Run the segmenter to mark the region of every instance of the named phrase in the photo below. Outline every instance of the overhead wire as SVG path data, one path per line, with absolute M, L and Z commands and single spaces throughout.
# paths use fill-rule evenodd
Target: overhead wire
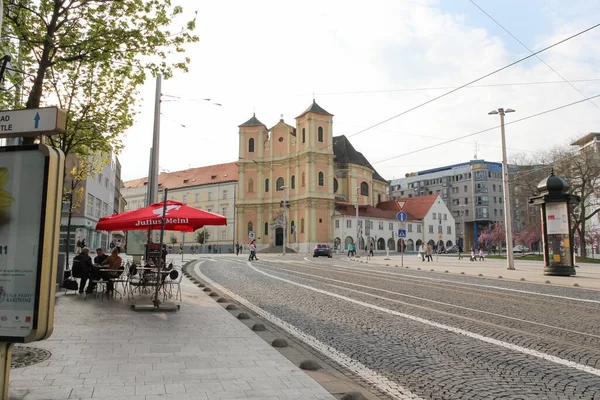
M 449 95 L 461 89 L 495 74 L 511 67 L 550 49 L 568 41 L 600 26 L 600 22 L 590 27 L 568 37 L 543 48 L 527 56 L 521 58 L 503 67 L 497 69 L 480 77 L 442 94 L 408 109 L 400 113 L 388 118 L 350 135 L 347 137 L 350 138 L 356 136 L 367 131 L 390 121 L 406 114 Z
M 533 51 L 506 28 L 498 21 L 487 12 L 473 0 L 469 0 L 471 3 L 496 24 L 509 35 L 531 53 L 535 53 Z M 586 95 L 552 67 L 545 61 L 536 54 L 535 57 L 545 65 L 565 82 L 581 95 L 586 98 Z M 600 109 L 600 108 L 597 104 L 590 100 L 588 101 L 597 108 Z
M 496 126 L 475 132 L 438 143 L 398 155 L 374 162 L 373 165 L 378 164 L 395 159 L 427 150 L 447 144 L 493 130 L 500 128 L 500 124 Z M 503 125 L 510 125 L 530 119 L 556 111 L 584 102 L 588 100 L 600 97 L 600 94 L 594 96 L 583 98 L 585 99 L 580 100 L 547 110 L 527 116 L 522 118 L 507 122 Z

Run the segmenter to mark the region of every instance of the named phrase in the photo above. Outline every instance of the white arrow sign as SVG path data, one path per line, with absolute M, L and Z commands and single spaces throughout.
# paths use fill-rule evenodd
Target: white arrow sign
M 65 111 L 54 107 L 46 108 L 0 111 L 0 138 L 23 137 L 31 136 L 48 135 L 65 132 L 66 120 L 66 115 Z

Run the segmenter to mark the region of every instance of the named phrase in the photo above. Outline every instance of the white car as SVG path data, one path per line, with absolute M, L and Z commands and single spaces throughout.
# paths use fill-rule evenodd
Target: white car
M 513 248 L 513 253 L 524 253 L 529 252 L 530 249 L 527 247 L 523 245 L 518 245 Z

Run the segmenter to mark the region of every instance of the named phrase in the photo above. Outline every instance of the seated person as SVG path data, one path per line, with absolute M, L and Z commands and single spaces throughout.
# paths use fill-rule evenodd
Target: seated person
M 101 275 L 102 279 L 107 281 L 107 294 L 114 292 L 114 287 L 113 282 L 110 280 L 116 278 L 121 274 L 122 266 L 122 258 L 118 254 L 118 249 L 114 248 L 110 256 L 109 256 L 102 262 L 101 266 L 111 270 L 119 270 L 119 272 L 111 272 L 101 271 Z
M 86 291 L 90 294 L 93 290 L 93 286 L 91 274 L 92 272 L 92 267 L 93 267 L 91 258 L 89 255 L 89 248 L 84 247 L 79 254 L 76 255 L 73 261 L 73 266 L 77 265 L 80 272 L 81 281 L 79 287 L 79 293 L 83 293 L 85 285 L 89 279 L 89 283 Z
M 96 251 L 97 256 L 94 259 L 94 264 L 97 265 L 101 265 L 108 257 L 108 255 L 104 253 L 102 248 L 100 248 L 96 249 Z

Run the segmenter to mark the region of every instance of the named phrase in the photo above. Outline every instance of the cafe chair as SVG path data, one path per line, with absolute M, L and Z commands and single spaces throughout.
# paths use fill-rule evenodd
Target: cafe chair
M 163 294 L 164 292 L 163 300 L 165 300 L 172 297 L 173 286 L 177 287 L 175 294 L 175 301 L 179 295 L 179 301 L 182 301 L 182 295 L 180 287 L 180 284 L 183 276 L 182 271 L 178 268 L 173 268 L 169 273 L 169 274 L 165 279 L 163 285 Z

